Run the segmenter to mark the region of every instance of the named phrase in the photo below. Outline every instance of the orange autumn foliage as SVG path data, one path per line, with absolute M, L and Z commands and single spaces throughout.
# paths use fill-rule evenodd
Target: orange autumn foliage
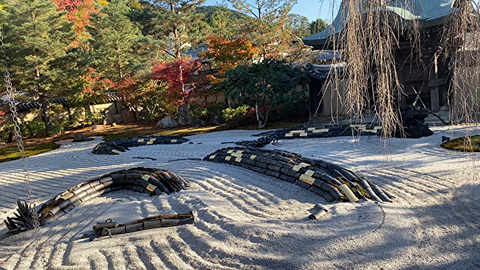
M 90 17 L 92 13 L 98 13 L 98 9 L 97 11 L 94 4 L 94 0 L 53 0 L 57 5 L 57 10 L 64 10 L 68 12 L 66 16 L 69 21 L 74 22 L 74 26 L 73 27 L 75 32 L 78 36 L 82 36 L 84 37 L 88 35 L 86 30 L 86 26 L 91 24 Z
M 223 76 L 227 70 L 235 68 L 238 64 L 242 64 L 252 60 L 252 58 L 260 53 L 260 52 L 250 41 L 245 38 L 239 38 L 232 40 L 225 39 L 224 37 L 219 37 L 211 35 L 207 40 L 207 44 L 210 50 L 199 54 L 199 56 L 212 62 L 218 70 L 217 75 L 219 76 L 209 75 L 208 74 L 207 79 L 210 83 L 215 84 L 219 83 L 224 80 Z

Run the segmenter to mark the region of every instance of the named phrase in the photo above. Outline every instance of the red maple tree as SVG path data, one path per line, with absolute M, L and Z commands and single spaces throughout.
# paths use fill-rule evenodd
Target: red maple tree
M 168 83 L 168 91 L 172 99 L 172 101 L 175 100 L 185 103 L 188 103 L 188 89 L 186 89 L 186 83 L 187 79 L 191 77 L 202 65 L 200 59 L 179 58 L 169 62 L 157 63 L 152 69 L 152 78 L 155 80 Z
M 92 68 L 87 68 L 83 76 L 84 84 L 84 88 L 83 92 L 86 94 L 98 94 L 102 93 L 105 89 L 110 88 L 115 88 L 116 86 L 113 82 L 108 79 L 101 79 L 101 76 Z

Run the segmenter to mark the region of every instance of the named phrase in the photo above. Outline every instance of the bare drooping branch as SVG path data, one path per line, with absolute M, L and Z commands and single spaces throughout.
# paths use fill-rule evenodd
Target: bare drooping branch
M 342 54 L 342 59 L 333 61 L 347 63 L 344 74 L 333 72 L 326 85 L 338 91 L 341 80 L 340 75 L 349 78 L 345 81 L 346 91 L 340 97 L 346 111 L 342 112 L 357 120 L 362 121 L 365 110 L 372 110 L 383 123 L 383 134 L 390 136 L 396 132 L 401 126 L 401 121 L 399 113 L 399 103 L 402 96 L 402 86 L 399 81 L 396 69 L 395 51 L 399 46 L 399 37 L 408 35 L 412 43 L 420 43 L 419 27 L 415 20 L 404 20 L 389 11 L 389 1 L 381 0 L 349 0 L 343 2 L 340 8 L 341 15 L 344 22 L 343 29 L 334 29 L 338 34 L 332 36 L 331 47 Z M 404 8 L 409 9 L 412 1 L 404 0 Z M 418 57 L 413 50 L 412 57 Z
M 455 10 L 447 19 L 444 26 L 442 41 L 443 53 L 448 61 L 452 75 L 452 79 L 449 94 L 453 97 L 450 106 L 451 120 L 458 121 L 469 123 L 475 123 L 479 120 L 475 113 L 479 111 L 480 107 L 479 93 L 480 89 L 480 59 L 479 55 L 480 43 L 480 33 L 479 0 L 472 1 L 460 0 L 455 2 Z

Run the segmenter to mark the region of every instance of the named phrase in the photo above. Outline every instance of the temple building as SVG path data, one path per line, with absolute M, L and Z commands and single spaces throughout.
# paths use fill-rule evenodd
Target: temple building
M 412 104 L 416 98 L 418 93 L 424 106 L 435 113 L 450 102 L 449 89 L 452 74 L 449 68 L 451 60 L 439 55 L 441 49 L 440 45 L 444 22 L 450 14 L 455 11 L 455 0 L 409 0 L 410 4 L 407 9 L 404 0 L 392 0 L 380 11 L 388 13 L 386 17 L 393 16 L 402 23 L 406 24 L 414 20 L 418 23 L 420 30 L 420 40 L 422 56 L 422 61 L 416 61 L 410 57 L 412 50 L 411 32 L 406 31 L 400 32 L 398 46 L 394 46 L 394 52 L 398 77 L 403 87 L 403 93 L 400 99 L 402 109 Z M 311 117 L 335 115 L 339 113 L 340 108 L 333 104 L 326 104 L 332 102 L 334 93 L 328 93 L 330 90 L 323 86 L 330 69 L 325 66 L 312 63 L 314 65 L 308 65 L 307 70 L 312 79 L 310 86 L 310 103 Z M 332 40 L 339 38 L 345 28 L 346 18 L 348 14 L 343 7 L 346 1 L 343 1 L 339 11 L 332 24 L 323 31 L 303 39 L 304 44 L 311 46 L 315 50 L 333 50 Z M 348 63 L 344 64 L 341 68 L 348 68 Z M 325 94 L 330 97 L 324 98 Z

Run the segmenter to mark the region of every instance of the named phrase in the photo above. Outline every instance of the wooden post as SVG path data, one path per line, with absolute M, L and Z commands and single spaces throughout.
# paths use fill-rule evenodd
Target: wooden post
M 434 84 L 431 85 L 433 86 L 430 90 L 431 103 L 431 107 L 430 109 L 434 112 L 439 112 L 440 108 L 439 90 L 438 83 L 438 64 L 437 53 L 435 53 L 434 56 L 434 74 L 429 78 L 431 84 L 432 78 L 432 76 L 434 80 Z

